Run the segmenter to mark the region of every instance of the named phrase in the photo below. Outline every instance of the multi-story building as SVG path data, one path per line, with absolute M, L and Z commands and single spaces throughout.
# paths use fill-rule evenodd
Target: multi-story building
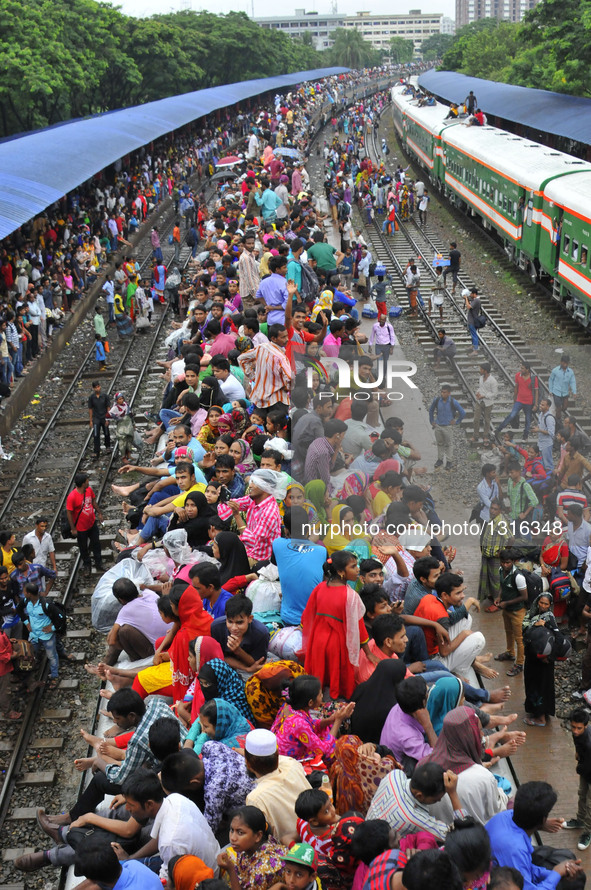
M 444 16 L 441 22 L 441 34 L 455 34 L 456 24 L 454 20 L 448 17 Z
M 309 34 L 316 49 L 321 51 L 332 46 L 334 41 L 332 34 L 336 29 L 344 26 L 345 15 L 334 14 L 322 15 L 316 12 L 307 12 L 303 9 L 296 9 L 293 16 L 269 17 L 256 18 L 253 20 L 263 28 L 280 30 L 288 36 L 294 38 L 301 38 L 305 35 Z
M 528 11 L 536 6 L 539 0 L 456 0 L 456 30 L 474 21 L 485 18 L 495 18 L 515 22 L 520 22 Z
M 334 41 L 333 32 L 338 28 L 355 28 L 374 48 L 387 50 L 392 36 L 399 36 L 413 41 L 415 52 L 419 52 L 423 40 L 442 30 L 442 14 L 422 14 L 420 10 L 411 10 L 408 14 L 392 15 L 377 15 L 367 12 L 360 12 L 351 16 L 336 14 L 322 15 L 315 12 L 307 12 L 303 9 L 296 9 L 293 16 L 255 18 L 254 21 L 262 27 L 281 30 L 289 36 L 301 38 L 305 34 L 309 34 L 316 49 L 321 50 L 331 47 Z
M 344 28 L 354 28 L 361 32 L 364 39 L 371 43 L 374 48 L 387 50 L 391 37 L 398 36 L 413 41 L 415 52 L 420 52 L 422 41 L 433 34 L 441 32 L 442 13 L 424 14 L 419 10 L 410 10 L 408 14 L 397 14 L 379 15 L 366 12 L 359 12 L 355 15 L 345 17 Z

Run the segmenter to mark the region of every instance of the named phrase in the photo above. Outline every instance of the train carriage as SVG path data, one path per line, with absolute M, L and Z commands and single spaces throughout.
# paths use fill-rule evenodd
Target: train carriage
M 480 217 L 484 227 L 494 229 L 502 239 L 506 253 L 525 270 L 529 271 L 533 278 L 537 277 L 543 202 L 542 193 L 543 185 L 555 177 L 563 177 L 581 163 L 571 157 L 497 128 L 458 126 L 444 131 L 443 138 L 446 193 L 457 205 L 470 207 L 473 214 Z
M 432 106 L 418 107 L 412 95 L 403 95 L 403 87 L 393 87 L 392 94 L 393 123 L 406 149 L 429 174 L 430 181 L 438 187 L 443 181 L 443 150 L 441 144 L 441 132 L 449 125 L 455 126 L 457 122 L 444 120 L 449 111 L 448 107 L 439 103 Z
M 591 172 L 581 172 L 554 178 L 546 184 L 543 190 L 543 205 L 541 213 L 539 260 L 541 268 L 554 278 L 553 296 L 560 302 L 585 326 L 591 325 Z

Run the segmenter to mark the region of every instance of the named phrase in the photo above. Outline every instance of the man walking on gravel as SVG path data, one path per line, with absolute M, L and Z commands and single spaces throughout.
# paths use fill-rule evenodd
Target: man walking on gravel
M 107 414 L 111 405 L 111 401 L 109 396 L 101 393 L 101 385 L 100 381 L 92 381 L 93 394 L 88 398 L 89 422 L 89 426 L 93 431 L 94 449 L 95 459 L 98 460 L 100 456 L 100 437 L 101 429 L 103 430 L 105 445 L 105 449 L 108 454 L 111 450 L 109 423 Z
M 459 403 L 451 397 L 451 388 L 447 383 L 441 386 L 440 395 L 435 397 L 429 409 L 429 419 L 434 429 L 438 452 L 438 457 L 434 468 L 440 468 L 445 464 L 446 470 L 451 470 L 453 466 L 453 427 L 461 422 L 465 416 L 465 411 Z
M 450 242 L 449 266 L 445 267 L 443 273 L 444 281 L 444 285 L 448 286 L 446 281 L 448 273 L 452 275 L 452 280 L 453 284 L 452 289 L 452 294 L 455 294 L 460 267 L 461 259 L 461 254 L 457 247 L 457 242 Z
M 74 479 L 75 488 L 69 494 L 66 501 L 66 507 L 71 533 L 76 538 L 85 570 L 90 570 L 91 562 L 88 544 L 90 544 L 97 571 L 102 573 L 103 569 L 97 516 L 102 522 L 102 515 L 96 506 L 96 495 L 88 483 L 88 475 L 84 473 L 77 473 Z

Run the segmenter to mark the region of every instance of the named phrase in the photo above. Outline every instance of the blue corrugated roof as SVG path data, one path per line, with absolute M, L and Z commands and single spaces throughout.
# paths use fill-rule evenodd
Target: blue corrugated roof
M 450 102 L 461 102 L 473 90 L 482 109 L 488 116 L 492 115 L 522 124 L 540 131 L 555 134 L 587 144 L 591 144 L 591 99 L 542 90 L 494 82 L 453 72 L 432 69 L 419 76 L 419 86 Z
M 111 163 L 157 138 L 219 108 L 223 108 L 270 90 L 281 90 L 293 85 L 347 72 L 348 68 L 337 67 L 305 71 L 274 77 L 251 80 L 188 93 L 33 132 L 0 144 L 0 238 L 5 237 L 32 217 Z

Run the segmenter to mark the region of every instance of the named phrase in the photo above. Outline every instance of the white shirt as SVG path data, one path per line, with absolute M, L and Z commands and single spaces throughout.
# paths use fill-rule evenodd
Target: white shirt
M 219 380 L 220 385 L 223 392 L 229 402 L 246 398 L 245 390 L 241 383 L 230 373 L 225 381 Z
M 48 532 L 44 532 L 41 542 L 35 532 L 31 531 L 23 537 L 22 545 L 30 544 L 34 547 L 35 553 L 35 563 L 46 567 L 50 567 L 48 557 L 49 553 L 55 552 L 54 544 L 51 536 Z
M 196 804 L 180 794 L 174 793 L 166 797 L 155 819 L 151 832 L 151 837 L 157 840 L 159 853 L 163 863 L 160 872 L 160 879 L 168 878 L 168 863 L 174 856 L 187 854 L 197 856 L 218 875 L 217 856 L 220 851 L 220 847 L 208 823 Z

